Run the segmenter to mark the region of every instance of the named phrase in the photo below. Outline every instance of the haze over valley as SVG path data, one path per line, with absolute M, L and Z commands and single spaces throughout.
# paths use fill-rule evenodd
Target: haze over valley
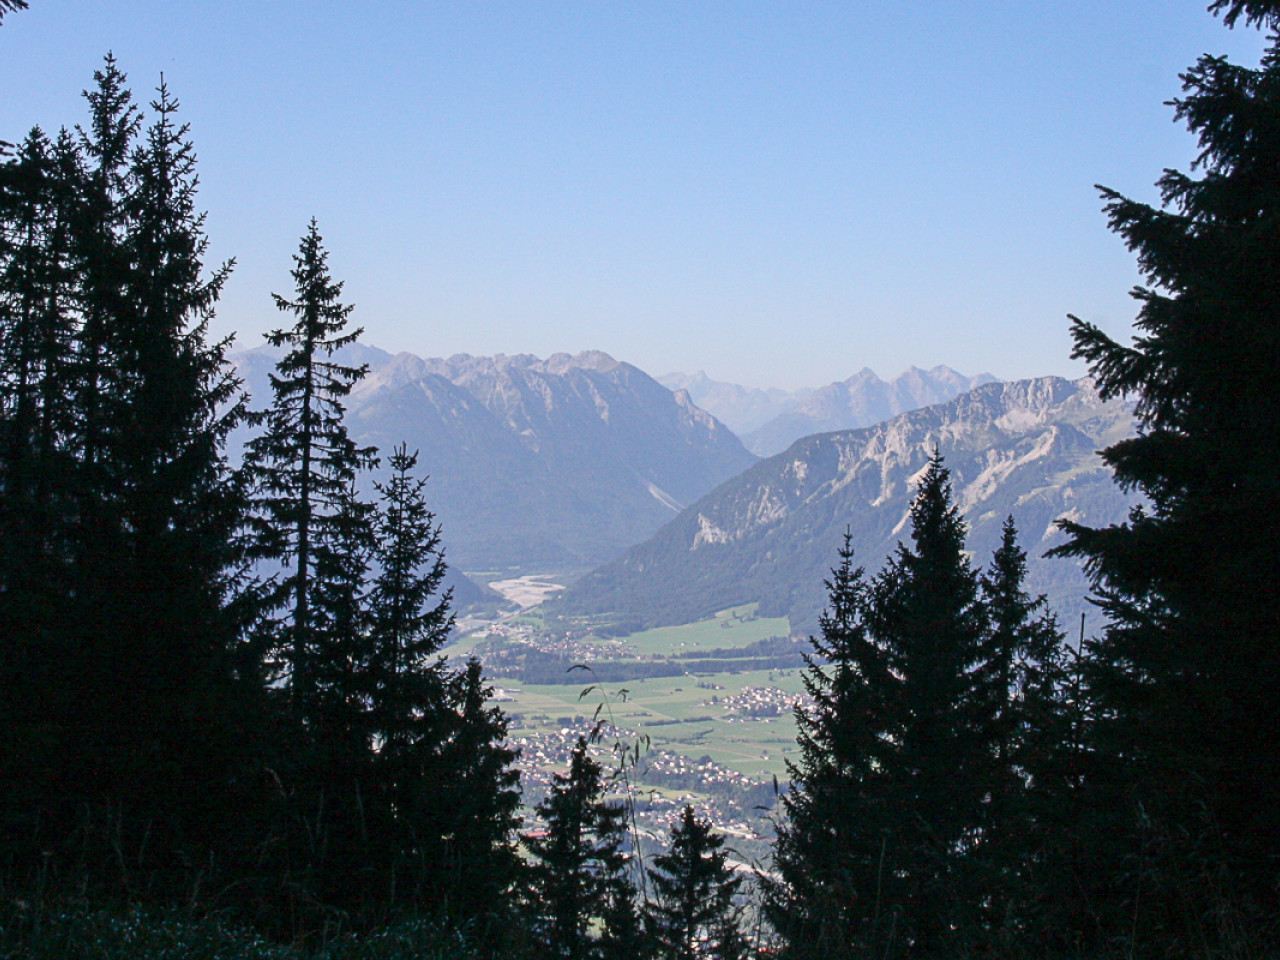
M 861 563 L 874 573 L 903 537 L 915 482 L 935 449 L 947 459 L 975 565 L 988 564 L 1006 516 L 1014 517 L 1029 555 L 1029 589 L 1046 595 L 1064 623 L 1087 611 L 1087 585 L 1077 563 L 1043 556 L 1061 538 L 1054 523 L 1060 516 L 1099 526 L 1122 520 L 1135 501 L 1114 486 L 1096 451 L 1134 431 L 1132 404 L 1100 400 L 1089 381 L 1048 377 L 1006 383 L 941 367 L 908 370 L 887 382 L 866 368 L 843 381 L 800 391 L 762 390 L 674 373 L 657 378 L 597 350 L 574 355 L 425 358 L 357 344 L 340 353 L 341 361 L 371 367 L 347 399 L 347 422 L 357 443 L 419 449 L 429 503 L 442 527 L 461 635 L 448 650 L 453 657 L 480 654 L 512 720 L 530 809 L 602 703 L 627 687 L 626 703 L 613 703 L 614 737 L 652 747 L 636 775 L 651 792 L 640 813 L 655 838 L 681 797 L 695 799 L 720 827 L 736 832 L 745 851 L 765 852 L 773 777 L 785 781 L 795 735 L 792 707 L 804 696 L 798 669 L 827 597 L 824 584 L 847 529 Z M 233 357 L 251 395 L 264 396 L 274 351 L 262 347 Z
M 1084 580 L 1070 561 L 1040 561 L 1059 515 L 1101 525 L 1124 518 L 1131 501 L 1111 485 L 1095 451 L 1132 430 L 1131 407 L 1099 401 L 1086 382 L 1052 378 L 1003 384 L 986 374 L 967 376 L 943 366 L 909 370 L 887 382 L 866 368 L 843 381 L 799 392 L 767 391 L 708 381 L 705 375 L 654 377 L 597 350 L 574 355 L 423 358 L 358 344 L 341 353 L 342 361 L 371 367 L 346 400 L 352 438 L 387 451 L 400 441 L 418 452 L 451 566 L 481 587 L 462 586 L 463 599 L 479 599 L 487 587 L 532 575 L 569 588 L 552 607 L 561 614 L 611 617 L 637 628 L 700 620 L 728 607 L 759 602 L 763 615 L 787 618 L 798 634 L 815 630 L 825 575 L 846 525 L 863 562 L 874 570 L 901 536 L 914 478 L 935 446 L 948 458 L 979 561 L 993 548 L 1005 514 L 1013 514 L 1032 553 L 1032 581 L 1063 613 L 1083 610 Z M 263 396 L 274 357 L 267 347 L 234 355 L 251 397 Z M 763 450 L 782 445 L 785 451 L 760 458 L 727 423 Z

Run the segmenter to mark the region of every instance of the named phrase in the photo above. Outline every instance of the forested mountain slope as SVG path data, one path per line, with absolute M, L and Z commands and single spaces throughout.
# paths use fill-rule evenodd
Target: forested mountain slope
M 981 386 L 950 402 L 906 413 L 871 428 L 810 436 L 725 483 L 681 513 L 650 540 L 595 571 L 564 592 L 555 609 L 566 615 L 610 614 L 625 628 L 692 621 L 736 604 L 759 601 L 761 615 L 790 617 L 795 630 L 813 631 L 825 597 L 823 585 L 845 528 L 851 529 L 859 563 L 874 573 L 904 533 L 914 481 L 936 447 L 952 472 L 957 501 L 970 527 L 969 545 L 978 564 L 988 564 L 1006 515 L 1013 514 L 1031 559 L 1030 589 L 1045 593 L 1064 614 L 1077 617 L 1087 590 L 1080 570 L 1068 561 L 1041 559 L 1048 548 L 1061 541 L 1054 524 L 1060 516 L 1102 525 L 1123 518 L 1132 502 L 1114 484 L 1095 451 L 1133 432 L 1132 407 L 1119 401 L 1101 402 L 1089 381 L 1048 377 Z

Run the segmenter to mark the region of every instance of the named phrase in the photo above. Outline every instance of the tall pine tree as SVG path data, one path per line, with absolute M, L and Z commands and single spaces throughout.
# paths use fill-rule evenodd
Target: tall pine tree
M 983 806 L 982 845 L 975 851 L 974 900 L 984 906 L 978 917 L 992 947 L 1008 953 L 1032 929 L 1044 932 L 1078 925 L 1077 919 L 1089 906 L 1073 883 L 1067 858 L 1076 818 L 1079 756 L 1073 726 L 1072 685 L 1063 635 L 1044 595 L 1033 597 L 1026 592 L 1027 557 L 1018 544 L 1016 526 L 1010 516 L 1002 528 L 1001 542 L 980 582 L 987 623 L 984 658 L 977 677 L 984 699 L 992 705 L 987 784 L 988 800 Z
M 775 929 L 785 938 L 791 957 L 847 957 L 856 944 L 875 942 L 889 913 L 882 905 L 883 851 L 890 812 L 884 805 L 880 775 L 892 746 L 885 728 L 895 679 L 889 671 L 887 652 L 869 635 L 863 622 L 868 589 L 861 568 L 855 567 L 851 535 L 846 533 L 838 564 L 827 583 L 829 603 L 820 620 L 821 636 L 812 638 L 813 654 L 807 654 L 803 682 L 813 705 L 795 710 L 801 759 L 788 765 L 792 788 L 781 799 L 786 816 L 779 826 L 774 861 L 782 882 L 767 885 L 766 913 Z
M 1073 317 L 1074 356 L 1087 360 L 1103 397 L 1136 395 L 1140 433 L 1102 453 L 1122 487 L 1143 493 L 1147 503 L 1124 524 L 1098 529 L 1066 523 L 1072 541 L 1062 552 L 1084 558 L 1109 622 L 1089 658 L 1088 690 L 1099 706 L 1096 746 L 1111 766 L 1097 782 L 1099 804 L 1122 806 L 1146 827 L 1123 842 L 1131 859 L 1143 834 L 1164 850 L 1154 883 L 1170 882 L 1175 871 L 1197 876 L 1196 891 L 1214 890 L 1272 917 L 1280 908 L 1276 882 L 1280 866 L 1280 716 L 1275 707 L 1280 684 L 1280 562 L 1280 486 L 1273 455 L 1280 443 L 1280 422 L 1272 413 L 1280 396 L 1280 342 L 1275 333 L 1280 304 L 1280 40 L 1280 4 L 1219 0 L 1210 7 L 1232 25 L 1241 20 L 1274 31 L 1260 65 L 1254 69 L 1206 55 L 1183 75 L 1184 95 L 1172 105 L 1199 140 L 1198 176 L 1168 169 L 1158 182 L 1163 203 L 1158 208 L 1103 189 L 1110 224 L 1135 253 L 1147 284 L 1136 289 L 1138 336 L 1131 346 L 1119 343 L 1092 324 Z M 1151 917 L 1152 927 L 1171 928 L 1186 889 L 1152 893 L 1152 881 L 1132 872 L 1122 880 L 1128 898 L 1145 882 L 1144 909 L 1164 898 L 1169 914 Z M 1182 936 L 1200 936 L 1181 922 Z
M 691 960 L 713 956 L 725 960 L 741 941 L 732 934 L 738 921 L 734 898 L 742 883 L 742 877 L 736 876 L 727 862 L 723 837 L 713 833 L 711 822 L 697 818 L 691 806 L 686 806 L 672 827 L 669 849 L 665 853 L 655 856 L 648 872 L 653 885 L 654 899 L 645 912 L 662 960 Z
M 342 612 L 326 608 L 326 601 L 342 604 L 349 598 L 327 595 L 319 570 L 350 562 L 350 554 L 367 546 L 369 517 L 352 502 L 358 473 L 376 463 L 376 449 L 358 447 L 350 438 L 343 420 L 343 400 L 368 368 L 338 363 L 333 354 L 356 340 L 362 330 L 345 330 L 352 307 L 341 303 L 342 283 L 332 280 L 318 227 L 313 218 L 294 257 L 295 300 L 275 295 L 276 308 L 295 317 L 295 324 L 266 335 L 271 346 L 286 349 L 271 377 L 273 393 L 271 408 L 255 417 L 265 429 L 246 444 L 245 472 L 256 494 L 255 513 L 251 525 L 252 554 L 261 562 L 280 565 L 266 603 L 284 614 L 276 620 L 273 642 L 295 715 L 304 725 L 315 724 L 325 658 L 342 656 L 325 631 Z
M 376 450 L 355 445 L 345 428 L 343 401 L 366 368 L 341 364 L 333 354 L 357 339 L 361 330 L 345 330 L 352 308 L 341 302 L 342 284 L 333 280 L 317 224 L 312 220 L 293 259 L 294 299 L 275 295 L 277 309 L 294 317 L 294 325 L 269 332 L 267 342 L 284 351 L 271 378 L 273 397 L 269 409 L 252 417 L 263 430 L 246 444 L 243 472 L 254 498 L 247 531 L 248 552 L 268 579 L 252 591 L 264 612 L 254 631 L 277 676 L 287 720 L 279 736 L 277 772 L 282 781 L 281 810 L 289 855 L 280 858 L 287 884 L 305 890 L 307 900 L 346 911 L 357 922 L 368 922 L 386 905 L 391 887 L 374 784 L 371 706 L 371 621 L 367 599 L 374 546 L 374 509 L 357 496 L 357 477 L 376 462 Z
M 914 955 L 955 951 L 958 938 L 970 935 L 968 856 L 982 840 L 983 805 L 988 789 L 993 714 L 997 708 L 991 688 L 983 683 L 985 619 L 979 600 L 978 578 L 965 555 L 965 527 L 952 500 L 949 472 L 936 452 L 924 472 L 911 508 L 911 547 L 902 545 L 871 584 L 866 616 L 867 629 L 886 653 L 889 671 L 896 679 L 888 696 L 889 717 L 880 730 L 893 745 L 880 772 L 888 787 L 881 798 L 895 811 L 895 822 L 884 834 L 884 889 L 895 909 L 894 940 Z

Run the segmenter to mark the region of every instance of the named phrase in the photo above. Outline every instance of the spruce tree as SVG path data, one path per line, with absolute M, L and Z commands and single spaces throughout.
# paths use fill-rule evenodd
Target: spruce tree
M 421 495 L 425 482 L 410 475 L 417 459 L 401 446 L 388 458 L 393 473 L 387 484 L 375 483 L 379 498 L 371 525 L 373 581 L 364 603 L 364 627 L 348 660 L 357 672 L 345 686 L 367 706 L 364 749 L 367 755 L 365 808 L 378 819 L 372 836 L 384 864 L 396 878 L 396 896 L 401 900 L 440 903 L 450 889 L 444 850 L 447 802 L 443 795 L 451 788 L 441 751 L 454 730 L 444 661 L 434 656 L 453 626 L 448 594 L 437 596 L 445 569 L 439 546 L 439 531 Z
M 95 88 L 85 94 L 90 107 L 89 128 L 75 127 L 81 168 L 73 227 L 75 265 L 78 276 L 78 305 L 81 315 L 77 338 L 76 375 L 73 405 L 77 418 L 75 433 L 80 475 L 79 524 L 86 538 L 98 532 L 105 536 L 112 529 L 111 498 L 101 494 L 118 486 L 108 454 L 113 422 L 120 421 L 120 408 L 126 404 L 123 370 L 117 370 L 112 342 L 117 316 L 128 308 L 125 286 L 129 271 L 124 240 L 127 230 L 127 209 L 134 186 L 129 176 L 128 161 L 143 120 L 115 60 L 108 55 L 103 69 L 94 73 Z M 111 547 L 99 548 L 80 543 L 76 549 L 82 587 L 94 581 Z
M 370 695 L 373 732 L 383 754 L 389 758 L 424 738 L 442 741 L 447 735 L 443 728 L 446 707 L 445 682 L 435 655 L 447 640 L 453 625 L 449 592 L 441 589 L 446 570 L 438 528 L 422 494 L 427 481 L 412 476 L 418 457 L 401 444 L 388 459 L 392 478 L 375 486 L 380 495 L 376 522 L 373 564 L 377 571 L 369 598 Z
M 37 127 L 19 147 L 16 159 L 0 167 L 0 491 L 0 636 L 13 638 L 4 648 L 4 657 L 20 657 L 20 648 L 33 656 L 21 665 L 15 660 L 4 668 L 12 702 L 30 704 L 34 717 L 50 713 L 37 707 L 46 684 L 33 681 L 47 668 L 47 652 L 36 654 L 30 638 L 49 629 L 44 619 L 67 600 L 69 590 L 67 556 L 71 483 L 74 467 L 69 448 L 73 420 L 69 402 L 76 329 L 76 275 L 71 259 L 70 223 L 78 188 L 78 167 L 74 147 L 66 130 L 53 142 Z M 20 693 L 17 684 L 29 681 L 31 688 Z
M 697 818 L 691 806 L 686 806 L 678 819 L 673 822 L 669 847 L 666 853 L 655 856 L 648 872 L 653 885 L 654 897 L 646 912 L 652 934 L 658 946 L 658 955 L 666 960 L 692 960 L 708 956 L 725 957 L 725 946 L 733 946 L 737 912 L 733 901 L 743 880 L 728 866 L 723 837 L 713 834 L 711 822 Z
M 792 788 L 781 798 L 785 817 L 779 825 L 774 861 L 782 882 L 767 886 L 766 915 L 788 944 L 790 956 L 846 956 L 856 943 L 873 942 L 887 913 L 881 902 L 883 837 L 887 824 L 880 777 L 891 746 L 886 725 L 890 720 L 889 705 L 896 679 L 889 671 L 887 652 L 868 634 L 863 621 L 868 592 L 861 568 L 855 567 L 851 535 L 847 532 L 839 554 L 840 562 L 826 583 L 829 602 L 820 620 L 821 636 L 812 638 L 813 652 L 805 655 L 804 687 L 813 704 L 795 710 L 801 759 L 788 765 Z
M 440 781 L 420 784 L 437 809 L 436 821 L 443 839 L 440 857 L 431 867 L 456 920 L 474 923 L 483 940 L 496 943 L 506 935 L 521 867 L 514 842 L 520 804 L 519 771 L 513 767 L 520 751 L 507 743 L 507 721 L 501 710 L 489 701 L 493 690 L 484 680 L 481 662 L 473 656 L 448 682 L 453 731 L 441 754 Z
M 358 497 L 358 476 L 376 463 L 376 450 L 356 446 L 345 429 L 343 400 L 366 370 L 337 362 L 333 355 L 361 334 L 345 329 L 353 307 L 341 303 L 342 284 L 331 277 L 321 236 L 313 218 L 293 259 L 294 299 L 273 295 L 278 310 L 294 317 L 294 325 L 267 333 L 268 344 L 284 350 L 271 377 L 272 406 L 252 418 L 262 431 L 246 443 L 243 475 L 254 496 L 247 527 L 247 551 L 265 582 L 251 585 L 263 613 L 255 627 L 255 640 L 273 667 L 288 719 L 279 741 L 276 770 L 283 785 L 280 828 L 290 840 L 285 870 L 300 873 L 307 897 L 327 909 L 347 910 L 354 922 L 365 923 L 385 903 L 390 887 L 385 816 L 375 772 L 371 663 L 370 566 L 375 549 L 375 508 Z
M 1005 951 L 1030 928 L 1058 931 L 1077 922 L 1067 918 L 1087 907 L 1072 886 L 1064 859 L 1075 822 L 1072 811 L 1079 802 L 1074 774 L 1079 761 L 1072 724 L 1071 680 L 1064 638 L 1044 595 L 1033 597 L 1025 591 L 1026 554 L 1018 544 L 1016 525 L 1010 516 L 1003 525 L 1001 542 L 980 582 L 988 628 L 985 653 L 979 679 L 985 697 L 993 704 L 988 783 L 989 799 L 984 806 L 983 843 L 976 855 L 976 882 L 987 913 L 982 919 L 992 945 Z
M 621 851 L 626 826 L 622 809 L 605 801 L 601 766 L 589 757 L 587 739 L 580 736 L 572 752 L 568 774 L 555 774 L 550 793 L 535 810 L 547 825 L 545 836 L 528 835 L 523 841 L 533 860 L 530 882 L 530 909 L 542 956 L 556 960 L 583 960 L 603 953 L 620 956 L 628 926 L 635 923 L 634 903 L 628 900 L 632 890 Z M 594 922 L 602 928 L 600 938 L 589 935 Z
M 1034 597 L 1026 593 L 1027 555 L 1018 542 L 1015 522 L 1009 516 L 1002 527 L 1001 542 L 981 579 L 982 599 L 989 627 L 985 679 L 999 705 L 995 731 L 995 755 L 1003 765 L 1017 768 L 1031 783 L 1051 777 L 1049 771 L 1037 769 L 1054 748 L 1070 741 L 1066 703 L 1069 674 L 1064 636 L 1044 594 Z
M 637 904 L 637 893 L 632 871 L 631 859 L 626 849 L 628 844 L 628 811 L 622 800 L 600 802 L 596 810 L 595 884 L 597 889 L 597 921 L 600 931 L 592 954 L 600 960 L 644 960 L 650 955 Z
M 570 768 L 567 774 L 555 774 L 549 794 L 535 810 L 546 824 L 546 836 L 528 835 L 523 840 L 534 862 L 531 869 L 531 911 L 535 917 L 535 930 L 545 956 L 559 960 L 581 960 L 587 956 L 589 947 L 588 931 L 595 891 L 593 871 L 595 810 L 601 795 L 601 767 L 588 756 L 586 739 L 580 736 L 570 757 Z
M 68 779 L 68 768 L 59 762 L 74 694 L 65 688 L 66 674 L 78 651 L 74 636 L 63 622 L 71 595 L 70 547 L 75 464 L 71 451 L 71 375 L 77 319 L 75 307 L 76 279 L 71 260 L 70 222 L 78 188 L 75 150 L 65 130 L 55 145 L 37 128 L 19 147 L 16 159 L 0 165 L 0 690 L 0 836 L 19 864 L 30 855 L 39 823 L 50 818 L 54 791 Z
M 883 892 L 895 911 L 893 938 L 912 954 L 947 953 L 972 932 L 968 898 L 970 854 L 982 841 L 983 802 L 986 795 L 994 709 L 990 688 L 983 684 L 985 621 L 979 600 L 978 579 L 965 554 L 965 527 L 952 500 L 950 474 L 936 451 L 921 479 L 910 513 L 912 547 L 901 545 L 869 588 L 866 628 L 886 654 L 889 671 L 896 679 L 888 698 L 889 717 L 882 735 L 893 744 L 879 773 L 887 785 L 880 798 L 893 812 L 893 822 L 884 835 Z
M 195 209 L 195 157 L 186 126 L 174 123 L 178 105 L 162 82 L 151 105 L 153 119 L 131 157 L 123 208 L 126 230 L 118 245 L 124 270 L 123 283 L 103 285 L 111 312 L 104 339 L 112 389 L 103 393 L 98 471 L 86 479 L 108 480 L 108 492 L 85 485 L 83 493 L 108 507 L 109 529 L 84 528 L 82 556 L 94 580 L 94 609 L 82 611 L 103 640 L 112 631 L 112 658 L 101 678 L 122 723 L 136 725 L 140 743 L 159 739 L 187 770 L 180 779 L 163 774 L 152 756 L 131 776 L 157 792 L 161 807 L 181 807 L 207 794 L 220 794 L 217 778 L 231 775 L 224 752 L 236 749 L 237 732 L 225 722 L 238 715 L 239 685 L 232 686 L 240 628 L 229 605 L 238 556 L 233 539 L 245 505 L 224 458 L 225 439 L 243 415 L 243 399 L 225 356 L 226 342 L 210 342 L 208 327 L 231 265 L 225 264 L 205 275 L 204 217 Z M 118 693 L 122 686 L 138 692 L 146 706 Z M 171 805 L 166 796 L 178 780 L 183 782 Z M 198 827 L 218 826 L 202 814 Z
M 1219 0 L 1210 7 L 1233 26 L 1239 19 L 1274 31 L 1260 65 L 1254 69 L 1206 55 L 1182 76 L 1184 95 L 1172 105 L 1199 140 L 1198 176 L 1167 169 L 1158 182 L 1163 205 L 1154 207 L 1102 189 L 1110 224 L 1135 253 L 1147 284 L 1136 289 L 1138 337 L 1123 345 L 1092 324 L 1072 317 L 1073 356 L 1087 360 L 1103 397 L 1136 396 L 1139 434 L 1102 452 L 1118 483 L 1145 496 L 1127 523 L 1096 529 L 1066 522 L 1071 541 L 1062 553 L 1084 558 L 1109 622 L 1092 650 L 1086 677 L 1089 695 L 1098 703 L 1095 746 L 1111 765 L 1097 781 L 1098 805 L 1122 806 L 1147 826 L 1120 843 L 1132 854 L 1145 834 L 1162 848 L 1161 883 L 1178 871 L 1196 873 L 1198 890 L 1214 887 L 1238 904 L 1273 916 L 1280 908 L 1275 879 L 1280 863 L 1280 720 L 1274 701 L 1280 686 L 1280 613 L 1273 598 L 1280 592 L 1280 490 L 1273 455 L 1280 441 L 1280 422 L 1272 413 L 1280 393 L 1280 345 L 1274 333 L 1280 299 L 1280 49 L 1280 4 Z M 1139 880 L 1134 874 L 1116 880 L 1132 892 Z M 1164 891 L 1171 912 L 1181 891 Z M 1163 915 L 1150 920 L 1152 926 L 1177 923 Z M 1157 902 L 1148 877 L 1145 905 Z
M 367 760 L 376 735 L 373 713 L 374 693 L 370 666 L 374 657 L 373 619 L 369 599 L 371 561 L 376 550 L 374 505 L 359 498 L 354 481 L 335 502 L 329 525 L 330 537 L 313 542 L 312 566 L 313 578 L 308 607 L 308 627 L 314 643 L 309 668 L 314 687 L 316 730 L 336 753 L 333 758 L 359 765 Z
M 911 508 L 912 546 L 903 545 L 868 585 L 854 566 L 848 538 L 829 585 L 830 605 L 805 676 L 814 707 L 797 712 L 801 761 L 792 768 L 792 792 L 783 800 L 788 819 L 780 826 L 776 860 L 782 882 L 772 889 L 767 910 L 792 956 L 951 956 L 984 940 L 983 893 L 976 863 L 989 835 L 989 805 L 1001 699 L 998 678 L 1004 671 L 990 643 L 977 577 L 964 552 L 964 526 L 952 501 L 949 473 L 936 452 L 925 469 Z
M 284 614 L 274 622 L 273 643 L 295 716 L 305 725 L 314 725 L 324 660 L 341 655 L 325 632 L 326 622 L 340 612 L 325 609 L 326 600 L 344 603 L 348 598 L 324 595 L 320 567 L 339 567 L 368 542 L 368 514 L 352 502 L 358 473 L 376 463 L 376 450 L 356 446 L 343 423 L 343 400 L 368 368 L 343 365 L 333 355 L 357 339 L 362 330 L 345 331 L 352 307 L 341 303 L 342 284 L 332 279 L 318 226 L 313 218 L 294 257 L 295 300 L 273 295 L 278 309 L 297 318 L 294 326 L 273 331 L 266 336 L 271 346 L 287 348 L 271 377 L 273 396 L 270 409 L 254 416 L 265 429 L 246 444 L 244 470 L 255 492 L 255 513 L 251 521 L 251 553 L 257 560 L 284 568 L 273 578 L 266 603 Z
M 208 325 L 229 266 L 205 275 L 203 219 L 195 210 L 195 160 L 185 127 L 175 124 L 176 103 L 161 85 L 148 129 L 110 56 L 89 94 L 90 125 L 49 144 L 33 133 L 14 168 L 5 168 L 2 335 L 7 349 L 3 393 L 4 562 L 0 585 L 6 671 L 11 650 L 35 670 L 23 683 L 45 691 L 28 702 L 42 713 L 40 741 L 22 755 L 22 737 L 0 737 L 19 749 L 45 830 L 60 843 L 76 821 L 83 832 L 77 855 L 85 871 L 128 889 L 142 876 L 157 892 L 183 883 L 176 878 L 228 822 L 213 812 L 225 807 L 245 749 L 236 731 L 247 688 L 236 677 L 238 629 L 228 596 L 237 558 L 231 538 L 243 505 L 223 459 L 222 444 L 241 411 L 222 345 L 208 343 Z M 29 593 L 23 581 L 34 574 L 45 583 Z

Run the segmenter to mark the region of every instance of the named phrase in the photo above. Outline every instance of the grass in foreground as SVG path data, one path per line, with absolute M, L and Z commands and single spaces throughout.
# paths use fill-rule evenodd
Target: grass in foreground
M 471 960 L 478 955 L 465 935 L 428 921 L 401 921 L 360 936 L 339 936 L 319 945 L 301 946 L 271 943 L 253 931 L 216 917 L 193 917 L 177 912 L 152 912 L 139 909 L 89 909 L 81 907 L 42 911 L 40 916 L 31 915 L 31 909 L 16 903 L 0 921 L 0 956 L 9 960 L 223 960 L 400 960 L 409 956 L 423 960 Z

